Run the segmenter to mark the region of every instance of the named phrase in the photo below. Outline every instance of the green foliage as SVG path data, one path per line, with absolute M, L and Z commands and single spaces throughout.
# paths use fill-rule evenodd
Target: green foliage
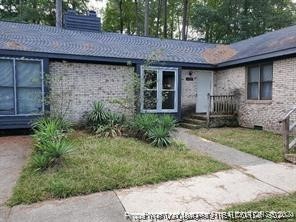
M 170 145 L 171 143 L 171 139 L 169 133 L 169 129 L 168 129 L 163 126 L 158 126 L 153 128 L 148 131 L 148 137 L 152 145 L 159 147 L 165 147 Z
M 157 115 L 153 114 L 140 114 L 135 116 L 134 120 L 130 123 L 130 127 L 133 133 L 137 136 L 144 138 L 147 136 L 149 130 L 156 126 L 158 122 L 159 119 Z
M 86 113 L 87 125 L 88 128 L 94 133 L 95 133 L 100 136 L 108 137 L 112 137 L 121 136 L 124 123 L 125 123 L 125 119 L 123 115 L 119 115 L 115 113 L 113 113 L 107 110 L 102 103 L 98 101 L 93 104 L 92 109 L 90 112 Z
M 132 134 L 139 138 L 149 141 L 152 145 L 159 147 L 165 147 L 170 145 L 171 143 L 171 132 L 175 130 L 176 125 L 176 121 L 172 116 L 168 115 L 145 114 L 138 114 L 130 124 L 130 127 Z
M 235 1 L 227 0 L 204 0 L 200 1 L 197 1 L 192 5 L 191 16 L 192 28 L 204 35 L 204 41 L 216 43 L 229 43 L 249 38 L 270 31 L 282 28 L 291 25 L 296 22 L 295 3 L 290 0 L 239 0 Z
M 53 166 L 61 163 L 61 162 L 65 156 L 73 152 L 73 150 L 72 146 L 67 140 L 63 139 L 54 141 L 50 140 L 46 142 L 45 147 L 43 154 L 43 155 L 48 157 L 49 161 L 49 163 Z
M 97 101 L 99 102 L 94 102 L 92 107 L 91 111 L 86 114 L 87 120 L 87 125 L 91 127 L 91 128 L 95 128 L 100 125 L 104 125 L 108 123 L 109 116 L 109 112 L 106 111 L 104 106 L 101 102 Z
M 51 25 L 55 25 L 55 0 L 33 0 L 35 1 L 29 0 L 1 0 L 0 3 L 1 7 L 0 8 L 0 19 L 16 21 L 27 22 L 31 23 Z M 70 9 L 76 10 L 80 12 L 87 11 L 87 4 L 90 0 L 63 0 L 63 10 L 64 12 Z
M 62 140 L 65 136 L 65 132 L 66 133 L 70 130 L 71 126 L 69 123 L 61 118 L 53 117 L 45 117 L 39 119 L 35 122 L 32 125 L 34 133 L 33 138 L 35 141 L 35 146 L 38 150 L 42 151 L 48 142 L 49 141 L 58 141 Z
M 70 131 L 70 124 L 61 118 L 46 117 L 38 120 L 32 124 L 34 132 L 33 138 L 35 142 L 35 153 L 32 159 L 32 166 L 37 170 L 41 171 L 47 169 L 48 167 L 52 167 L 60 164 L 65 156 L 72 152 L 71 144 L 67 140 L 67 135 L 66 133 Z
M 36 154 L 32 156 L 32 167 L 36 169 L 36 171 L 43 171 L 48 168 L 50 160 L 49 162 L 49 160 L 48 156 L 39 154 Z

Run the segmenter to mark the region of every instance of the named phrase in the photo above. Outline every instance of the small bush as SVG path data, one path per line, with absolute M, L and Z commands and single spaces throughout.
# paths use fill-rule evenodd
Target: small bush
M 119 115 L 111 112 L 106 109 L 105 108 L 101 102 L 95 102 L 92 107 L 92 109 L 90 112 L 86 113 L 86 118 L 87 128 L 92 132 L 100 136 L 108 137 L 112 137 L 121 136 L 122 134 L 123 126 L 125 122 L 125 119 L 123 115 Z
M 148 135 L 149 141 L 150 141 L 152 145 L 159 147 L 165 147 L 170 145 L 171 144 L 171 140 L 170 136 L 169 131 L 168 129 L 162 126 L 158 126 L 154 127 L 148 131 Z
M 60 164 L 65 156 L 69 154 L 74 151 L 73 150 L 71 144 L 67 141 L 63 139 L 63 140 L 52 141 L 48 141 L 46 144 L 46 148 L 44 151 L 44 156 L 46 156 L 49 160 L 50 165 L 52 166 Z
M 138 114 L 140 115 L 136 115 L 134 119 L 130 124 L 130 128 L 132 133 L 137 137 L 139 137 L 143 139 L 147 138 L 149 130 L 155 127 L 158 123 L 159 119 L 157 115 L 151 114 Z
M 70 124 L 62 119 L 63 118 L 58 118 L 46 117 L 44 118 L 38 119 L 37 121 L 32 124 L 33 129 L 34 133 L 33 138 L 35 141 L 35 146 L 37 150 L 42 152 L 42 151 L 46 145 L 45 144 L 49 141 L 59 141 L 65 138 L 65 134 L 70 130 Z
M 152 145 L 160 147 L 165 147 L 171 145 L 171 132 L 175 130 L 176 125 L 176 121 L 172 116 L 168 115 L 145 114 L 138 114 L 131 123 L 130 126 L 131 131 L 133 135 L 141 139 L 146 140 L 152 144 Z
M 92 107 L 91 111 L 86 114 L 87 124 L 91 129 L 95 129 L 97 127 L 101 125 L 104 125 L 108 123 L 109 114 L 105 109 L 104 105 L 100 102 L 94 102 Z
M 46 155 L 36 154 L 32 157 L 32 165 L 34 169 L 35 167 L 36 171 L 42 171 L 48 168 L 49 164 L 49 159 Z
M 70 124 L 61 118 L 56 118 L 48 117 L 46 118 L 42 118 L 33 123 L 32 125 L 34 133 L 33 137 L 35 142 L 35 154 L 33 155 L 32 164 L 33 167 L 40 171 L 49 168 L 47 167 L 52 167 L 61 163 L 64 157 L 73 151 L 70 144 L 67 141 L 67 132 L 70 131 Z

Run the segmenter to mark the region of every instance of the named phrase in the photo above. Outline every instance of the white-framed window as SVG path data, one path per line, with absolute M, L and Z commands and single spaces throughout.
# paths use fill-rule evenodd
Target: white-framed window
M 44 94 L 43 71 L 43 60 L 32 59 L 14 58 L 0 58 L 0 116 L 24 116 L 39 115 L 44 113 Z
M 141 112 L 162 113 L 178 112 L 178 68 L 162 67 L 153 67 L 155 66 L 148 67 L 142 66 L 141 69 Z

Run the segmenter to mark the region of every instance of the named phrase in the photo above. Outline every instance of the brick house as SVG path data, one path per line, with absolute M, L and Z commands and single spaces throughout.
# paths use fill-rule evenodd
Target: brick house
M 137 74 L 141 81 L 141 98 L 138 107 L 139 112 L 160 113 L 171 113 L 181 120 L 189 113 L 209 114 L 216 108 L 215 101 L 220 98 L 224 99 L 224 109 L 234 112 L 232 96 L 237 95 L 235 100 L 238 122 L 242 127 L 261 127 L 265 130 L 278 131 L 280 127 L 278 121 L 279 117 L 293 107 L 296 103 L 296 25 L 228 45 L 212 44 L 190 41 L 172 40 L 133 36 L 112 33 L 100 32 L 100 19 L 92 14 L 83 16 L 70 12 L 65 15 L 64 28 L 59 28 L 40 25 L 5 22 L 0 23 L 0 129 L 17 128 L 27 128 L 32 120 L 43 114 L 47 110 L 53 111 L 63 106 L 68 106 L 67 119 L 77 122 L 82 118 L 84 112 L 88 110 L 93 102 L 99 100 L 104 102 L 111 110 L 124 113 L 128 111 L 110 101 L 117 99 L 123 99 L 128 96 L 126 88 L 131 80 L 133 72 Z M 56 101 L 49 104 L 44 101 L 49 94 L 56 94 Z M 49 76 L 53 80 L 48 84 L 45 76 Z M 61 99 L 66 103 L 59 103 Z

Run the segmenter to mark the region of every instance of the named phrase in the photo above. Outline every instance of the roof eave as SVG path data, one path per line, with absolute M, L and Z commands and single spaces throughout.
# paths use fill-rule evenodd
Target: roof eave
M 146 61 L 143 59 L 124 58 L 112 57 L 93 56 L 83 55 L 66 54 L 58 53 L 54 53 L 36 52 L 32 51 L 16 50 L 0 49 L 0 56 L 5 56 L 32 57 L 45 58 L 59 60 L 67 60 L 78 61 L 91 62 L 95 62 L 100 63 L 98 62 L 106 63 L 121 64 L 125 65 L 132 64 L 142 64 Z M 214 69 L 215 65 L 204 63 L 191 63 L 185 62 L 165 61 L 158 61 L 160 62 L 156 62 L 152 63 L 155 65 L 159 65 L 163 66 L 167 65 L 171 66 L 189 68 Z
M 293 47 L 289 48 L 271 52 L 253 56 L 243 58 L 234 60 L 231 60 L 217 64 L 216 67 L 217 68 L 225 68 L 233 66 L 236 66 L 248 63 L 251 63 L 255 61 L 265 60 L 275 58 L 289 56 L 296 54 L 296 47 Z

